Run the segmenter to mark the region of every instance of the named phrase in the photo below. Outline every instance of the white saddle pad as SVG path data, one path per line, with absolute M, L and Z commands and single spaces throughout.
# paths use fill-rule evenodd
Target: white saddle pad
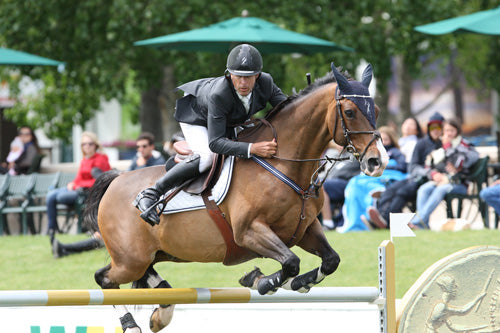
M 167 207 L 163 211 L 164 214 L 169 214 L 200 209 L 204 209 L 205 205 L 201 196 L 188 193 L 184 191 L 181 191 L 176 195 L 167 203 Z M 225 159 L 221 174 L 216 184 L 212 189 L 212 197 L 216 204 L 222 203 L 229 188 L 231 179 L 234 161 L 234 156 L 230 156 Z M 164 195 L 166 196 L 171 192 L 168 192 Z

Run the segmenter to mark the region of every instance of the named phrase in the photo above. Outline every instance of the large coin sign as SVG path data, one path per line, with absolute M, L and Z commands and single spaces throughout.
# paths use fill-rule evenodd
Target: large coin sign
M 398 309 L 398 332 L 437 332 L 441 333 L 454 332 L 500 332 L 500 248 L 491 246 L 479 246 L 462 250 L 440 260 L 427 269 L 405 295 Z

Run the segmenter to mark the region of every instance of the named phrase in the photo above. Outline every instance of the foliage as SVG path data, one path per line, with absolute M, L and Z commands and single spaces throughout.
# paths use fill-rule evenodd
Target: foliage
M 41 96 L 27 98 L 5 114 L 16 122 L 43 128 L 49 136 L 69 140 L 73 124 L 83 125 L 99 108 L 101 99 L 117 98 L 129 108 L 130 121 L 135 123 L 153 117 L 152 121 L 158 123 L 157 113 L 143 105 L 137 93 L 151 92 L 159 96 L 162 85 L 164 66 L 172 66 L 175 70 L 171 79 L 176 84 L 202 77 L 222 75 L 226 54 L 195 53 L 163 50 L 149 47 L 135 47 L 132 42 L 157 36 L 198 28 L 239 15 L 246 8 L 250 14 L 276 23 L 285 28 L 336 42 L 356 49 L 356 53 L 340 52 L 298 57 L 291 55 L 265 55 L 265 70 L 272 73 L 279 86 L 288 94 L 305 86 L 305 73 L 309 71 L 314 79 L 327 73 L 331 60 L 353 73 L 362 58 L 372 63 L 377 81 L 377 103 L 385 110 L 387 106 L 389 81 L 393 72 L 391 60 L 396 55 L 401 56 L 410 74 L 415 78 L 419 77 L 422 66 L 438 57 L 449 57 L 449 44 L 454 43 L 461 47 L 467 45 L 460 54 L 469 61 L 456 60 L 471 79 L 481 73 L 488 87 L 498 87 L 500 81 L 495 74 L 500 67 L 498 55 L 499 43 L 495 38 L 487 46 L 476 48 L 474 44 L 450 36 L 436 37 L 417 33 L 412 29 L 418 25 L 492 6 L 488 0 L 464 1 L 460 0 L 415 2 L 410 0 L 342 1 L 316 0 L 305 2 L 286 2 L 275 0 L 206 2 L 199 0 L 155 0 L 147 1 L 113 0 L 104 2 L 96 0 L 19 1 L 15 0 L 4 0 L 0 6 L 0 35 L 5 46 L 66 62 L 64 70 L 28 66 L 20 68 L 21 73 L 43 81 L 44 87 Z M 130 77 L 136 90 L 131 94 Z M 164 110 L 173 110 L 173 105 L 163 106 Z M 162 107 L 159 99 L 156 108 Z M 139 111 L 146 114 L 139 117 Z

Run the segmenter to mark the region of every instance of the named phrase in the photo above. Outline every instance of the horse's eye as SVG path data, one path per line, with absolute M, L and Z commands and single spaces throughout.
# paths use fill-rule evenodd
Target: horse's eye
M 354 118 L 355 113 L 354 110 L 350 109 L 346 109 L 344 112 L 344 113 L 347 118 L 352 118 L 350 119 Z

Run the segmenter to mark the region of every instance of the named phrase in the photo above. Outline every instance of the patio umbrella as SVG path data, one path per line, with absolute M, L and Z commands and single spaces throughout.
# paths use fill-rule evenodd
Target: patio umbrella
M 197 29 L 167 35 L 135 42 L 134 45 L 139 46 L 150 46 L 167 49 L 187 51 L 200 51 L 226 53 L 238 44 L 245 43 L 249 43 L 258 48 L 261 53 L 296 53 L 309 54 L 321 52 L 342 51 L 351 52 L 355 50 L 346 46 L 338 45 L 333 42 L 307 35 L 283 29 L 277 25 L 259 18 L 253 17 L 238 17 Z
M 57 66 L 65 63 L 58 61 L 24 52 L 14 50 L 6 48 L 0 48 L 0 65 L 36 65 Z
M 415 27 L 414 30 L 425 34 L 438 35 L 456 32 L 460 33 L 465 32 L 488 35 L 500 35 L 500 6 L 498 8 L 482 11 L 467 15 L 448 19 L 428 24 Z

